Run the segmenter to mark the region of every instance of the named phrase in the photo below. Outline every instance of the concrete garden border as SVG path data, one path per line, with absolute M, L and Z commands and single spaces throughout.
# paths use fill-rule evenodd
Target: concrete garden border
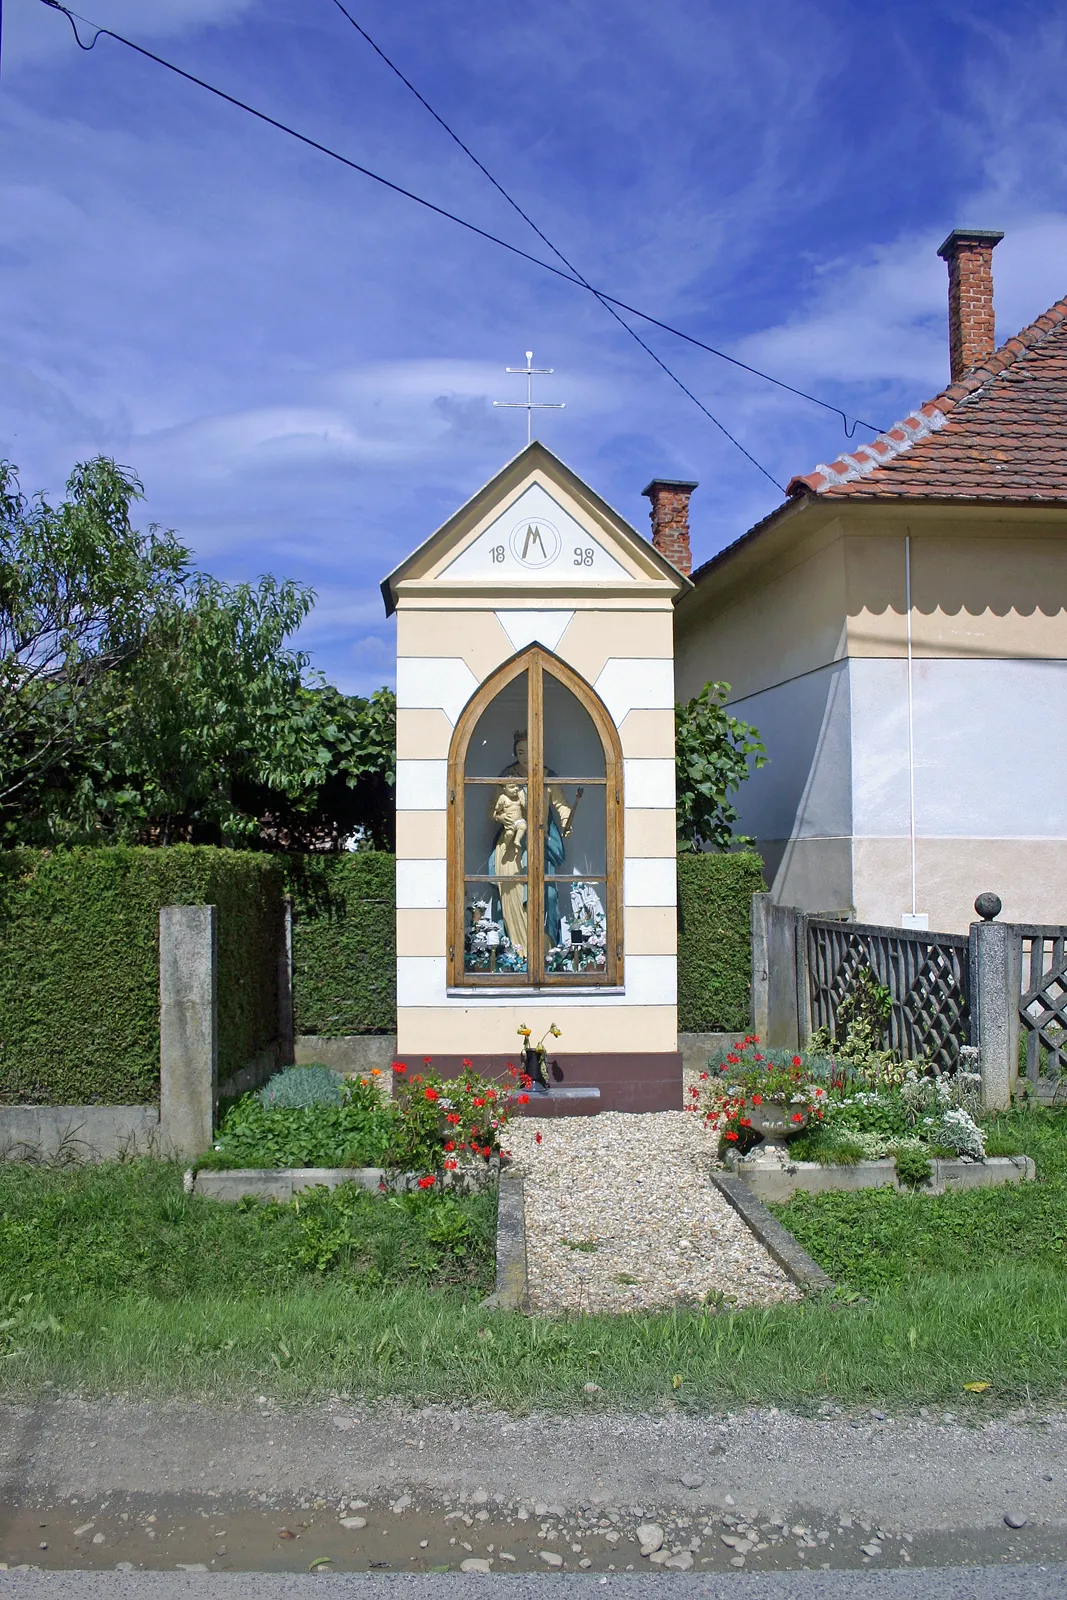
M 823 1269 L 805 1252 L 793 1235 L 771 1214 L 749 1186 L 734 1175 L 712 1170 L 711 1181 L 790 1279 L 802 1289 L 813 1292 L 824 1292 L 834 1288 L 833 1282 Z
M 394 1193 L 410 1192 L 418 1188 L 420 1174 L 391 1172 L 380 1168 L 339 1168 L 189 1169 L 184 1175 L 185 1192 L 224 1202 L 236 1202 L 247 1197 L 287 1204 L 297 1194 L 316 1187 L 336 1188 L 344 1184 L 355 1184 L 369 1191 L 377 1191 L 383 1187 Z M 439 1174 L 436 1189 L 470 1194 L 495 1182 L 499 1175 L 499 1159 L 495 1156 L 484 1169 Z
M 877 1188 L 908 1190 L 898 1179 L 894 1159 L 860 1161 L 853 1165 L 824 1165 L 816 1163 L 797 1162 L 781 1167 L 736 1161 L 732 1164 L 733 1178 L 760 1202 L 786 1203 L 798 1192 L 816 1194 Z M 989 1157 L 983 1163 L 954 1159 L 931 1159 L 932 1179 L 915 1192 L 930 1196 L 957 1190 L 989 1187 L 1036 1180 L 1036 1167 L 1032 1158 L 1021 1155 L 1009 1157 Z
M 483 1302 L 483 1309 L 524 1312 L 528 1310 L 528 1269 L 526 1244 L 523 1177 L 516 1175 L 505 1175 L 499 1183 L 496 1252 L 496 1284 L 494 1292 Z

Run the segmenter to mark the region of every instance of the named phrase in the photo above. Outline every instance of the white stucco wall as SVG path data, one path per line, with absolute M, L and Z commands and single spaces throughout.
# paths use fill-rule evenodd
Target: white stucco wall
M 851 774 L 850 687 L 847 661 L 834 663 L 730 704 L 730 712 L 758 728 L 768 752 L 768 763 L 752 775 L 738 794 L 739 833 L 753 837 L 765 861 L 767 880 L 777 900 L 815 910 L 842 910 L 851 906 Z
M 931 928 L 965 929 L 978 891 L 993 889 L 1016 920 L 1060 921 L 1067 917 L 1067 662 L 983 659 L 915 659 L 912 670 L 915 783 L 916 909 L 929 915 Z M 906 659 L 860 657 L 840 662 L 731 704 L 730 710 L 759 728 L 771 759 L 745 785 L 739 797 L 739 831 L 756 838 L 775 898 L 811 910 L 853 909 L 859 920 L 897 925 L 911 906 L 910 798 Z
M 912 669 L 915 809 L 915 910 L 928 915 L 930 928 L 962 932 L 974 917 L 973 900 L 984 889 L 999 894 L 1009 920 L 1044 922 L 1067 921 L 1067 661 L 943 658 L 914 660 Z M 894 924 L 912 907 L 906 660 L 862 658 L 850 661 L 854 832 L 853 897 L 858 920 Z
M 916 834 L 923 837 L 1030 838 L 1064 839 L 1067 834 L 1067 661 L 917 659 L 912 666 Z M 906 836 L 909 832 L 907 661 L 883 658 L 851 660 L 853 816 L 856 837 Z

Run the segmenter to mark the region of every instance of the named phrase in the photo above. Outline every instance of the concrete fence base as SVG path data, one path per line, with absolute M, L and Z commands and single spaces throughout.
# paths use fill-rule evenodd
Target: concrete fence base
M 58 1164 L 122 1159 L 161 1151 L 160 1111 L 154 1106 L 48 1106 L 18 1105 L 0 1107 L 0 1160 L 40 1162 Z

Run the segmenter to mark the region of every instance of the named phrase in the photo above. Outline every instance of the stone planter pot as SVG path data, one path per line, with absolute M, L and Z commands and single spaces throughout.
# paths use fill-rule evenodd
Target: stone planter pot
M 745 1112 L 753 1131 L 761 1134 L 761 1143 L 742 1160 L 765 1162 L 771 1161 L 783 1164 L 788 1163 L 787 1141 L 804 1130 L 809 1122 L 810 1114 L 806 1108 L 798 1108 L 794 1103 L 765 1102 L 758 1106 L 746 1105 Z M 799 1109 L 800 1121 L 794 1120 Z

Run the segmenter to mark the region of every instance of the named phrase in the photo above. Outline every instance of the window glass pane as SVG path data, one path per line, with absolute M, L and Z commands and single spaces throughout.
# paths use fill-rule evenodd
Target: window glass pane
M 574 878 L 569 883 L 547 884 L 545 890 L 546 941 L 545 946 L 545 977 L 582 973 L 593 978 L 606 972 L 608 931 L 605 882 Z
M 525 780 L 504 778 L 500 783 L 468 782 L 464 787 L 465 804 L 464 821 L 464 871 L 467 876 L 515 875 L 527 872 L 528 789 Z
M 557 774 L 562 777 L 605 777 L 605 758 L 602 744 L 592 718 L 573 694 L 546 670 L 543 675 L 544 761 L 547 775 Z
M 527 973 L 527 956 L 525 946 L 527 915 L 525 882 L 510 883 L 506 879 L 465 882 L 463 964 L 465 973 L 518 975 Z
M 477 722 L 468 745 L 466 763 L 466 776 L 496 777 L 516 761 L 515 746 L 518 734 L 526 734 L 528 716 L 527 677 L 525 671 L 505 686 L 486 708 Z
M 606 788 L 604 783 L 577 784 L 549 782 L 545 787 L 545 813 L 547 820 L 544 869 L 547 877 L 556 874 L 603 876 L 606 872 Z

